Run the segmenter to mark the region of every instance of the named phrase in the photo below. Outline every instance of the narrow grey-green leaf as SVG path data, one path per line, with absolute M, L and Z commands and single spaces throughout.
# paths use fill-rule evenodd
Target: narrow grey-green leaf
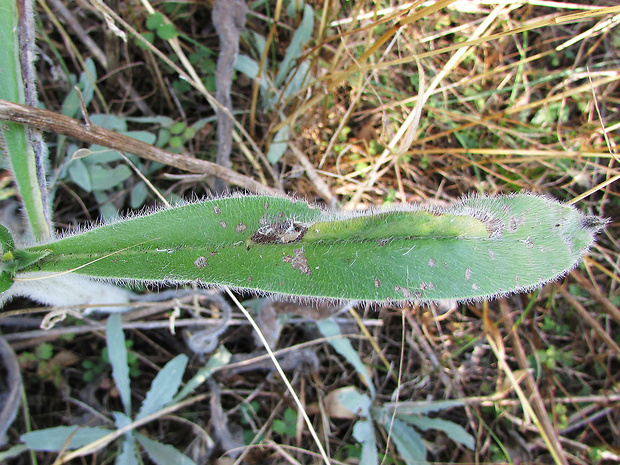
M 115 461 L 116 465 L 138 465 L 137 461 L 136 446 L 133 429 L 125 433 L 121 445 L 121 452 Z M 131 418 L 121 412 L 113 411 L 112 413 L 115 420 L 115 425 L 118 430 L 131 424 L 132 422 Z
M 431 413 L 445 410 L 456 407 L 461 407 L 465 404 L 460 400 L 457 399 L 453 400 L 443 400 L 423 401 L 401 402 L 396 405 L 398 415 L 424 415 Z M 394 413 L 394 408 L 389 408 L 376 406 L 372 408 L 373 418 L 378 421 L 383 421 L 379 418 L 386 418 Z
M 138 140 L 151 145 L 155 143 L 156 139 L 156 135 L 150 132 L 146 131 L 125 131 L 121 133 Z
M 192 379 L 186 383 L 182 390 L 174 397 L 173 402 L 179 402 L 188 396 L 197 388 L 210 378 L 216 370 L 228 364 L 232 355 L 224 346 L 220 346 L 215 353 L 212 354 L 204 367 L 200 369 Z
M 172 446 L 160 443 L 160 442 L 152 440 L 141 434 L 137 433 L 136 438 L 151 459 L 158 465 L 169 465 L 173 464 L 178 465 L 195 465 L 195 462 Z
M 178 391 L 188 362 L 188 358 L 185 354 L 180 354 L 165 365 L 155 378 L 138 414 L 136 419 L 140 419 L 159 410 L 169 403 Z
M 121 449 L 121 453 L 116 457 L 115 465 L 139 465 L 137 456 L 136 445 L 135 440 L 130 435 L 129 437 L 125 436 L 122 445 Z
M 95 427 L 59 426 L 35 431 L 23 434 L 20 438 L 22 442 L 26 443 L 29 449 L 40 451 L 61 451 L 66 445 L 68 450 L 73 450 L 96 441 L 113 432 L 113 430 Z
M 148 196 L 148 188 L 144 182 L 140 181 L 131 189 L 130 198 L 131 209 L 137 209 L 141 207 L 144 203 Z
M 279 87 L 282 83 L 289 70 L 293 65 L 294 60 L 298 60 L 302 53 L 304 47 L 308 42 L 312 36 L 314 25 L 314 12 L 311 6 L 306 4 L 304 7 L 304 11 L 302 20 L 299 26 L 298 26 L 288 47 L 284 58 L 281 63 L 275 81 L 276 87 Z
M 115 425 L 117 429 L 120 429 L 125 427 L 132 423 L 132 422 L 131 418 L 127 415 L 121 412 L 115 411 L 113 411 L 112 414 L 115 420 Z
M 355 389 L 350 389 L 346 390 L 342 390 L 337 399 L 349 410 L 359 416 L 368 418 L 370 415 L 370 408 L 372 404 L 372 400 L 368 395 L 361 393 Z
M 369 389 L 373 399 L 375 395 L 375 389 L 366 366 L 362 361 L 348 339 L 341 336 L 341 332 L 337 323 L 332 319 L 326 319 L 324 320 L 319 320 L 315 323 L 322 335 L 327 338 L 327 342 L 333 347 L 336 352 L 346 359 L 355 369 L 362 378 Z M 368 410 L 368 404 L 365 409 Z
M 120 185 L 132 175 L 132 170 L 126 165 L 119 165 L 112 168 L 107 166 L 95 165 L 90 165 L 89 170 L 90 177 L 92 184 L 92 190 L 107 190 Z
M 362 446 L 362 452 L 359 464 L 362 465 L 376 465 L 379 463 L 378 458 L 378 453 L 376 441 L 373 424 L 371 420 L 360 420 L 355 423 L 353 430 L 353 436 Z
M 288 148 L 289 130 L 289 125 L 285 125 L 276 133 L 266 155 L 268 159 L 271 163 L 277 163 L 284 154 Z
M 125 343 L 125 337 L 122 328 L 121 318 L 119 314 L 112 314 L 108 319 L 106 333 L 106 338 L 109 360 L 112 367 L 112 372 L 117 388 L 119 391 L 126 415 L 131 415 L 131 396 L 129 372 L 129 368 L 127 358 L 127 351 Z
M 8 463 L 7 461 L 16 457 L 29 450 L 25 444 L 17 444 L 4 451 L 0 451 L 0 463 Z
M 395 418 L 392 422 L 387 421 L 384 425 L 385 429 L 391 433 L 391 437 L 401 457 L 407 465 L 428 465 L 426 457 L 426 448 L 423 440 L 419 433 L 405 423 Z
M 103 127 L 107 129 L 119 132 L 127 131 L 127 119 L 123 116 L 117 115 L 110 113 L 106 113 L 102 114 L 91 114 L 90 119 L 93 125 Z
M 110 149 L 99 145 L 94 144 L 89 147 L 91 154 L 83 160 L 86 165 L 90 167 L 92 165 L 102 165 L 111 163 L 116 162 L 123 162 L 124 160 L 122 155 L 119 151 Z
M 90 173 L 87 166 L 81 158 L 71 160 L 68 169 L 68 173 L 71 180 L 87 192 L 91 192 L 93 187 L 91 180 Z
M 405 415 L 397 414 L 396 418 L 404 421 L 423 431 L 430 429 L 433 429 L 443 431 L 450 439 L 463 445 L 472 450 L 475 448 L 475 438 L 465 430 L 462 426 L 450 421 L 445 420 L 438 418 L 429 418 L 424 416 L 412 415 Z

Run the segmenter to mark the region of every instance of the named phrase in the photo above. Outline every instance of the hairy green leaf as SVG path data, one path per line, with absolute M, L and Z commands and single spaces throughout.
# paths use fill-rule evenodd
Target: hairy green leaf
M 443 299 L 473 300 L 532 290 L 561 277 L 577 265 L 593 243 L 595 234 L 606 224 L 601 218 L 586 216 L 573 207 L 541 196 L 523 194 L 497 197 L 468 197 L 445 208 L 410 205 L 395 209 L 359 213 L 325 212 L 304 202 L 285 198 L 261 196 L 233 197 L 192 203 L 120 221 L 27 249 L 32 252 L 45 251 L 50 253 L 25 271 L 63 272 L 71 269 L 80 274 L 104 279 L 160 283 L 188 283 L 218 285 L 297 296 L 375 301 L 437 301 Z

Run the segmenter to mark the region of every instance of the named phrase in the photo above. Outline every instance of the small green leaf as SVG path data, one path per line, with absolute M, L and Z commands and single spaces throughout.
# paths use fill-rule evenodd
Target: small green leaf
M 35 352 L 38 359 L 44 361 L 51 359 L 53 355 L 53 346 L 49 343 L 41 343 L 41 344 L 37 346 Z
M 299 59 L 303 49 L 312 36 L 314 28 L 314 12 L 311 6 L 305 3 L 303 17 L 301 23 L 297 28 L 289 45 L 282 61 L 275 80 L 276 87 L 279 87 L 282 83 L 285 76 L 287 75 L 295 60 Z
M 178 33 L 174 25 L 170 23 L 166 23 L 161 26 L 157 29 L 156 33 L 160 39 L 165 40 L 170 40 L 176 37 Z
M 337 322 L 332 319 L 325 319 L 316 321 L 317 326 L 322 335 L 326 338 L 328 343 L 333 347 L 336 352 L 346 359 L 355 369 L 362 378 L 369 389 L 373 399 L 375 395 L 375 389 L 366 366 L 362 361 L 348 339 L 341 336 L 341 332 Z
M 74 159 L 69 163 L 68 173 L 71 180 L 87 192 L 92 192 L 92 184 L 88 168 L 82 159 Z
M 465 404 L 459 400 L 440 400 L 438 401 L 425 401 L 405 403 L 397 405 L 397 414 L 402 415 L 423 415 L 456 407 L 461 407 Z M 378 421 L 378 417 L 385 418 L 394 414 L 394 409 L 386 409 L 382 407 L 373 407 L 373 417 Z
M 122 135 L 123 134 L 150 145 L 154 144 L 156 140 L 156 135 L 148 131 L 121 131 Z
M 141 32 L 141 37 L 147 42 L 151 44 L 153 43 L 155 38 L 155 34 L 152 32 L 143 32 L 142 34 Z M 142 40 L 140 40 L 136 39 L 135 41 L 140 48 L 144 50 L 148 50 L 148 47 L 144 44 Z
M 277 419 L 273 421 L 273 429 L 276 433 L 290 437 L 295 437 L 297 430 L 297 412 L 290 408 L 287 408 L 284 412 L 284 420 Z
M 90 114 L 90 120 L 94 125 L 103 127 L 110 130 L 122 133 L 126 132 L 128 130 L 127 119 L 125 116 L 121 116 L 110 113 L 104 113 L 102 114 Z
M 23 250 L 15 250 L 13 253 L 16 264 L 16 270 L 18 271 L 27 267 L 35 263 L 40 260 L 48 254 L 44 252 L 40 253 L 34 252 L 30 252 Z
M 173 149 L 180 149 L 183 145 L 183 139 L 179 136 L 171 136 L 168 142 L 169 147 Z
M 289 133 L 290 129 L 289 125 L 285 125 L 276 133 L 266 155 L 268 160 L 273 164 L 278 162 L 287 150 L 288 146 Z
M 20 438 L 22 442 L 25 442 L 29 449 L 39 451 L 59 451 L 66 447 L 67 451 L 76 449 L 100 439 L 114 431 L 108 429 L 91 427 L 63 426 L 57 427 L 39 430 L 23 434 Z
M 19 444 L 9 448 L 8 450 L 0 451 L 0 463 L 8 463 L 8 459 L 12 459 L 17 457 L 28 450 L 28 447 L 24 444 Z
M 9 251 L 14 251 L 14 243 L 12 235 L 6 227 L 0 224 L 0 254 L 4 254 Z
M 130 194 L 130 204 L 132 209 L 139 209 L 143 205 L 146 200 L 148 196 L 148 188 L 144 182 L 140 181 L 135 185 L 133 187 Z
M 384 428 L 391 433 L 391 437 L 394 442 L 401 457 L 407 465 L 429 465 L 426 459 L 426 447 L 420 434 L 411 427 L 397 419 L 383 423 Z
M 197 388 L 210 378 L 216 370 L 228 364 L 232 355 L 224 346 L 220 346 L 215 353 L 212 354 L 204 367 L 200 369 L 192 379 L 186 383 L 183 389 L 174 397 L 173 402 L 179 402 L 188 396 Z
M 182 133 L 186 128 L 186 126 L 184 122 L 180 121 L 175 123 L 169 128 L 171 133 L 174 135 L 178 135 Z
M 372 404 L 372 401 L 368 395 L 361 393 L 356 389 L 342 389 L 337 399 L 349 410 L 356 415 L 368 418 L 370 415 L 370 408 Z
M 142 462 L 138 462 L 137 456 L 136 445 L 134 438 L 125 436 L 124 440 L 123 440 L 121 452 L 116 459 L 115 465 L 138 465 Z
M 168 465 L 172 464 L 179 465 L 195 465 L 195 462 L 172 446 L 163 444 L 152 440 L 141 434 L 137 433 L 136 438 L 151 459 L 158 465 Z
M 353 430 L 353 436 L 362 446 L 362 452 L 359 463 L 361 465 L 378 465 L 379 461 L 378 456 L 378 452 L 373 424 L 371 420 L 360 420 L 355 423 Z
M 111 168 L 104 166 L 94 165 L 89 168 L 89 172 L 92 184 L 92 190 L 105 190 L 110 189 L 119 185 L 132 176 L 132 171 L 127 165 L 121 165 Z
M 132 423 L 132 421 L 130 417 L 126 415 L 121 412 L 115 411 L 113 411 L 112 414 L 115 420 L 115 426 L 119 429 L 120 429 L 127 426 Z
M 463 445 L 473 451 L 475 446 L 475 438 L 470 434 L 461 426 L 453 422 L 437 418 L 429 418 L 424 416 L 412 415 L 403 415 L 397 414 L 396 418 L 404 421 L 423 431 L 430 429 L 433 429 L 443 431 L 450 439 Z
M 149 15 L 146 21 L 146 25 L 147 29 L 153 31 L 159 28 L 163 24 L 164 20 L 164 15 L 158 12 L 156 12 L 150 15 Z
M 121 318 L 119 314 L 112 314 L 108 319 L 106 331 L 106 337 L 109 361 L 112 366 L 112 372 L 117 388 L 119 391 L 126 415 L 131 415 L 131 396 L 129 372 L 129 368 L 127 358 L 127 351 L 125 343 L 125 336 L 122 327 Z
M 178 390 L 189 359 L 185 354 L 180 354 L 165 365 L 152 382 L 151 388 L 147 394 L 140 411 L 135 419 L 140 419 L 159 410 L 171 401 Z
M 0 275 L 0 293 L 7 292 L 13 284 L 13 278 L 12 274 L 9 273 L 1 270 Z

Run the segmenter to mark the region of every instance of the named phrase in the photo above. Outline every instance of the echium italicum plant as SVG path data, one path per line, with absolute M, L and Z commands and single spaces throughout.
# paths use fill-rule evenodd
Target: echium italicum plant
M 363 301 L 401 304 L 413 301 L 428 303 L 446 300 L 473 301 L 533 290 L 561 277 L 580 263 L 607 221 L 598 217 L 585 215 L 575 207 L 540 195 L 468 196 L 446 207 L 409 205 L 360 213 L 328 210 L 291 197 L 259 195 L 235 195 L 190 202 L 114 220 L 58 238 L 53 232 L 44 172 L 46 151 L 37 132 L 15 123 L 6 123 L 1 131 L 29 225 L 28 239 L 15 238 L 7 228 L 0 225 L 0 288 L 2 302 L 20 294 L 51 305 L 106 303 L 131 300 L 131 293 L 109 283 L 161 285 L 197 284 L 321 301 Z M 180 403 L 191 393 L 191 386 L 178 391 L 188 358 L 182 355 L 169 362 L 155 379 L 137 416 L 132 420 L 127 358 L 120 321 L 117 314 L 108 320 L 108 349 L 124 410 L 114 414 L 117 429 L 62 427 L 21 437 L 32 450 L 47 436 L 47 450 L 84 447 L 99 440 L 105 443 L 124 435 L 122 457 L 134 457 L 138 442 L 158 464 L 170 460 L 184 462 L 186 457 L 133 431 L 136 422 L 146 421 L 174 402 Z M 411 449 L 406 442 L 417 434 L 411 427 L 439 429 L 470 448 L 474 440 L 458 427 L 418 416 L 432 410 L 403 412 L 388 421 L 392 411 L 372 405 L 372 397 L 350 393 L 342 399 L 354 409 L 362 406 L 353 436 L 361 442 L 366 438 L 365 454 L 376 456 L 372 421 L 389 426 L 400 452 Z M 31 47 L 21 46 L 14 31 L 25 31 L 23 16 L 11 1 L 0 7 L 0 60 L 10 72 L 3 71 L 6 80 L 0 88 L 1 99 L 35 106 L 34 90 L 28 88 Z M 358 367 L 363 365 L 348 347 L 336 349 Z M 337 330 L 326 323 L 318 325 L 325 335 L 335 335 Z M 274 149 L 270 157 L 277 160 L 282 153 Z M 283 138 L 290 129 L 286 124 L 280 134 Z M 414 444 L 424 447 L 421 438 Z M 25 49 L 27 58 L 19 60 Z

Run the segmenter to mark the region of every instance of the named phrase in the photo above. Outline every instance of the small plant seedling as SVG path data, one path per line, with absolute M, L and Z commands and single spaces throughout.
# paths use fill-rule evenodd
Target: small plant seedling
M 584 215 L 574 207 L 538 195 L 521 194 L 495 197 L 469 196 L 445 208 L 414 205 L 362 213 L 328 212 L 303 202 L 287 198 L 260 196 L 238 196 L 191 203 L 121 220 L 31 247 L 15 248 L 8 232 L 4 231 L 1 280 L 7 292 L 15 282 L 22 288 L 31 282 L 69 273 L 118 282 L 165 284 L 193 283 L 311 298 L 326 299 L 402 302 L 414 300 L 430 302 L 448 299 L 467 301 L 532 290 L 561 277 L 578 264 L 594 242 L 595 235 L 607 223 L 602 218 Z
M 189 358 L 182 354 L 169 361 L 155 377 L 138 413 L 132 418 L 132 399 L 130 385 L 130 361 L 119 314 L 113 314 L 108 320 L 106 332 L 108 355 L 112 368 L 112 374 L 120 395 L 124 412 L 112 411 L 116 429 L 97 427 L 62 426 L 32 431 L 21 436 L 22 441 L 29 450 L 62 452 L 77 457 L 90 453 L 120 437 L 122 443 L 120 447 L 121 452 L 115 463 L 133 465 L 142 463 L 137 453 L 139 443 L 153 462 L 160 465 L 171 464 L 194 465 L 193 461 L 172 446 L 153 440 L 131 428 L 132 423 L 145 423 L 158 417 L 161 412 L 181 402 L 197 387 L 210 377 L 213 369 L 225 365 L 229 360 L 225 352 L 220 352 L 212 357 L 205 367 L 180 390 L 182 380 Z M 66 463 L 70 458 L 65 457 L 61 463 Z M 122 429 L 124 434 L 117 433 Z

